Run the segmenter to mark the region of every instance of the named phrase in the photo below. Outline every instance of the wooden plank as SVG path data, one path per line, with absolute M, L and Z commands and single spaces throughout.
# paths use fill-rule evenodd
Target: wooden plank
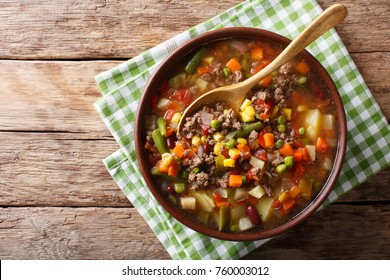
M 49 208 L 43 207 L 25 208 L 2 208 L 0 212 L 0 259 L 161 259 L 169 259 L 169 256 L 147 225 L 134 209 L 124 208 Z M 388 259 L 390 255 L 389 230 L 382 225 L 390 223 L 390 205 L 334 205 L 314 215 L 307 221 L 293 229 L 279 236 L 244 258 L 248 259 Z
M 149 48 L 182 32 L 195 25 L 204 21 L 241 2 L 241 0 L 228 0 L 215 3 L 208 0 L 178 1 L 180 0 L 166 1 L 153 0 L 137 1 L 104 0 L 50 1 L 41 0 L 29 1 L 8 0 L 0 2 L 0 32 L 2 36 L 2 44 L 0 44 L 0 58 L 15 59 L 51 59 L 56 58 L 69 59 L 92 58 L 130 58 Z M 390 23 L 387 18 L 390 10 L 387 0 L 360 1 L 350 0 L 342 1 L 349 8 L 349 17 L 337 29 L 351 52 L 390 51 Z M 322 0 L 320 3 L 323 8 L 330 6 L 334 1 Z M 160 11 L 170 11 L 163 14 L 162 19 Z
M 334 205 L 318 213 L 311 217 L 300 225 L 268 242 L 261 248 L 245 257 L 247 259 L 349 259 L 353 260 L 390 259 L 390 232 L 387 226 L 390 222 L 390 207 L 387 203 L 382 205 L 357 205 L 353 206 L 345 205 Z
M 93 103 L 100 98 L 101 94 L 94 80 L 95 75 L 120 63 L 116 61 L 85 61 L 81 62 L 43 61 L 14 61 L 0 61 L 0 98 L 6 102 L 0 102 L 0 129 L 14 131 L 63 131 L 75 133 L 89 133 L 91 137 L 101 138 L 111 136 L 108 130 L 94 108 Z
M 0 132 L 0 172 L 1 176 L 0 185 L 0 206 L 93 206 L 116 207 L 128 207 L 130 203 L 108 173 L 102 163 L 102 159 L 114 152 L 118 147 L 115 141 L 111 140 L 82 138 L 84 134 L 60 133 L 34 133 Z M 386 187 L 390 179 L 390 168 L 375 176 L 369 181 L 358 187 L 340 200 L 340 202 L 357 202 L 390 201 L 390 194 Z
M 102 160 L 116 150 L 118 146 L 114 140 L 90 140 L 80 138 L 78 134 L 62 133 L 1 133 L 0 134 L 0 177 L 0 206 L 103 206 L 120 207 L 131 205 L 115 183 L 103 165 Z
M 90 138 L 108 137 L 110 134 L 92 105 L 101 95 L 94 79 L 94 75 L 118 65 L 122 61 L 84 61 L 80 62 L 58 61 L 4 61 L 0 62 L 0 97 L 7 102 L 0 102 L 0 130 L 21 131 L 58 131 L 82 133 L 87 133 Z M 385 115 L 390 120 L 390 81 L 387 77 L 389 72 L 389 65 L 381 62 L 390 60 L 390 53 L 376 52 L 372 53 L 355 53 L 353 58 Z M 83 73 L 83 75 L 75 75 L 75 73 Z
M 165 259 L 170 257 L 151 230 L 134 209 L 124 208 L 45 208 L 34 207 L 26 208 L 19 207 L 17 208 L 2 208 L 0 212 L 0 259 L 7 259 Z

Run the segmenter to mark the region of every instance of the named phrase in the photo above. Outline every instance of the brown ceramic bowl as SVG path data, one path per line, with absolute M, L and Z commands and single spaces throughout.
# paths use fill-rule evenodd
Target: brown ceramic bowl
M 200 35 L 181 46 L 170 55 L 165 60 L 157 69 L 150 79 L 144 91 L 139 105 L 136 119 L 135 136 L 135 145 L 141 172 L 150 190 L 159 203 L 175 218 L 181 223 L 198 232 L 214 238 L 236 241 L 243 241 L 258 240 L 274 236 L 287 230 L 303 221 L 320 207 L 331 191 L 337 180 L 343 164 L 344 160 L 346 145 L 346 122 L 344 110 L 342 102 L 336 87 L 331 78 L 321 64 L 307 51 L 303 51 L 299 54 L 311 65 L 311 69 L 315 71 L 322 79 L 324 84 L 328 89 L 336 107 L 337 115 L 336 119 L 339 131 L 338 138 L 338 144 L 333 167 L 329 176 L 323 187 L 317 195 L 308 206 L 297 215 L 284 224 L 273 229 L 262 231 L 253 231 L 233 233 L 223 232 L 205 226 L 188 217 L 185 213 L 174 205 L 162 191 L 157 180 L 149 173 L 152 167 L 148 161 L 148 157 L 144 149 L 146 134 L 145 121 L 145 117 L 150 111 L 150 99 L 162 82 L 175 66 L 179 62 L 189 53 L 200 46 L 214 41 L 232 38 L 249 38 L 266 39 L 277 44 L 287 46 L 291 41 L 289 39 L 268 31 L 252 28 L 225 28 Z

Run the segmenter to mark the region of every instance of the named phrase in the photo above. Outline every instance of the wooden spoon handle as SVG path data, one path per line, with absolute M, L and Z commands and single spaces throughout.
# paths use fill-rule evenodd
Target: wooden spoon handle
M 298 54 L 308 45 L 314 41 L 326 32 L 341 22 L 345 19 L 348 13 L 346 7 L 340 3 L 336 3 L 328 8 L 319 16 L 295 39 L 287 46 L 281 54 L 266 67 L 250 78 L 246 80 L 248 90 L 255 85 L 265 77 L 272 73 L 273 71 L 293 58 Z

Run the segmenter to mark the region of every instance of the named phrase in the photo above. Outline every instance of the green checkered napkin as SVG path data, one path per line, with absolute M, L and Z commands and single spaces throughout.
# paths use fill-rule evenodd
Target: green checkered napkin
M 178 46 L 197 35 L 210 30 L 225 27 L 240 26 L 255 27 L 270 30 L 290 38 L 296 37 L 323 9 L 313 0 L 272 1 L 246 1 L 211 19 L 190 29 L 114 68 L 100 74 L 95 78 L 104 96 L 95 103 L 96 109 L 120 146 L 119 150 L 104 160 L 105 165 L 117 184 L 155 233 L 173 259 L 236 259 L 241 257 L 265 243 L 267 240 L 252 242 L 231 242 L 210 238 L 195 232 L 175 220 L 157 203 L 148 189 L 139 170 L 134 145 L 134 122 L 138 101 L 149 78 L 161 61 Z M 337 184 L 325 203 L 323 207 L 335 201 L 342 195 L 390 165 L 390 128 L 378 105 L 366 85 L 344 45 L 335 31 L 331 30 L 307 48 L 322 64 L 331 76 L 339 90 L 346 111 L 348 132 L 348 145 L 346 153 L 346 160 Z

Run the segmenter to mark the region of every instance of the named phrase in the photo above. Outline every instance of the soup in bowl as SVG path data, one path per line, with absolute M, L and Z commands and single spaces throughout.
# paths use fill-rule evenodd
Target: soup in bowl
M 326 198 L 336 181 L 341 168 L 345 152 L 345 115 L 337 90 L 328 74 L 316 59 L 305 51 L 280 67 L 253 87 L 236 113 L 221 100 L 203 107 L 186 119 L 182 132 L 176 130 L 182 113 L 191 102 L 201 95 L 215 88 L 240 82 L 253 75 L 268 65 L 290 41 L 273 33 L 257 29 L 245 28 L 228 28 L 207 33 L 196 38 L 178 49 L 163 63 L 150 80 L 141 100 L 136 123 L 136 145 L 141 171 L 152 193 L 168 212 L 185 225 L 212 237 L 231 240 L 254 240 L 269 237 L 286 230 L 301 221 L 316 210 Z

